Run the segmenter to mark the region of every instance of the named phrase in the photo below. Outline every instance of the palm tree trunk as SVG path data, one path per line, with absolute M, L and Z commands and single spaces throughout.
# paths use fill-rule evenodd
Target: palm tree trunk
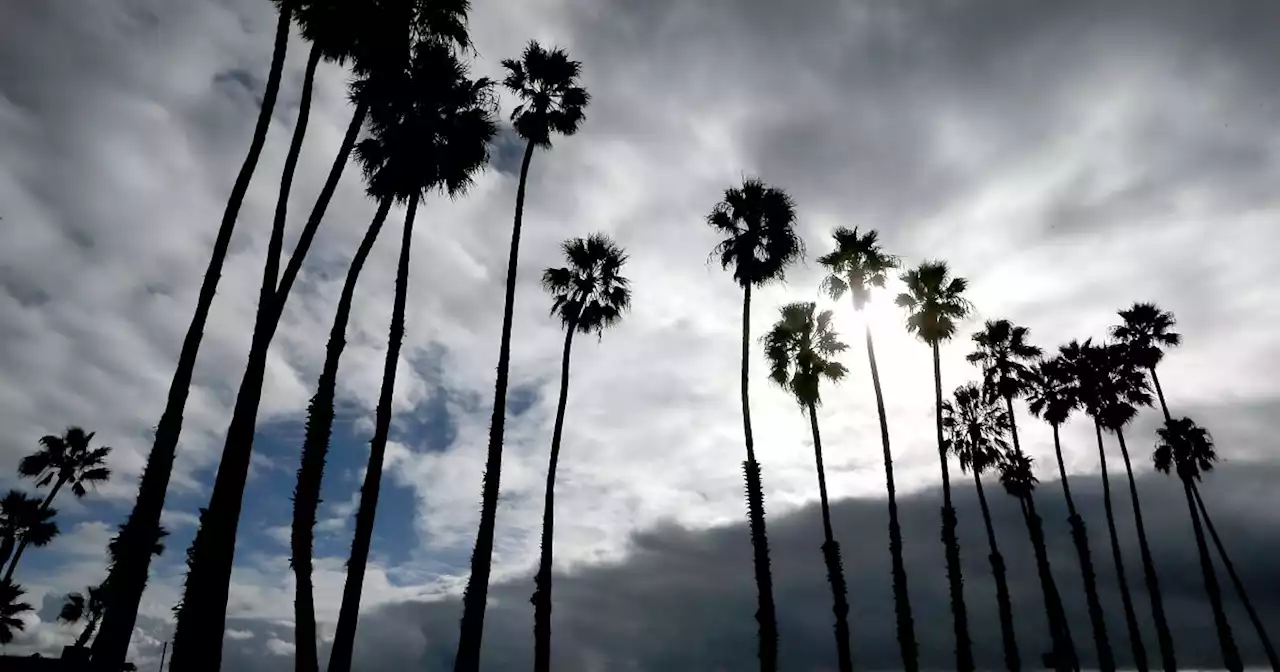
M 28 537 L 25 535 L 18 541 L 16 549 L 13 553 L 11 561 L 3 578 L 0 582 L 10 582 L 18 564 L 28 544 Z M 53 486 L 49 493 L 43 501 L 39 510 L 43 512 L 48 510 L 59 491 L 67 481 L 67 477 L 61 477 L 55 481 Z
M 408 203 L 398 264 L 393 309 L 379 400 L 375 416 L 375 428 L 355 522 L 351 554 L 347 564 L 347 574 L 328 668 L 329 672 L 347 672 L 351 669 L 353 650 L 364 576 L 366 571 L 377 507 L 386 448 L 392 416 L 392 402 L 398 363 L 404 332 L 412 235 L 419 195 L 416 191 Z
M 1136 527 L 1147 590 L 1150 598 L 1160 649 L 1162 664 L 1166 672 L 1176 672 L 1177 668 L 1172 640 L 1165 613 L 1158 578 L 1148 544 L 1138 495 L 1129 455 L 1122 430 L 1117 428 L 1115 431 L 1124 461 L 1134 513 Z
M 1005 664 L 1007 669 L 1011 671 L 1021 670 L 1020 659 L 1013 622 L 1012 610 L 1006 575 L 1006 570 L 1002 555 L 999 551 L 992 522 L 979 471 L 975 467 L 972 471 L 982 513 L 990 551 L 989 558 L 996 587 L 997 598 Z
M 89 641 L 92 637 L 99 623 L 100 615 L 91 615 L 85 627 L 77 638 L 73 645 L 76 648 L 83 648 Z
M 562 358 L 561 382 L 544 495 L 544 508 L 539 567 L 535 580 L 535 591 L 531 599 L 534 609 L 535 659 L 534 672 L 550 672 L 551 612 L 552 574 L 554 527 L 554 490 L 569 383 L 571 347 L 576 323 L 566 325 L 566 335 Z
M 1168 422 L 1172 420 L 1171 415 L 1166 402 L 1162 387 L 1157 376 L 1155 366 L 1150 368 L 1153 385 L 1155 388 L 1165 420 Z
M 510 354 L 510 346 L 523 209 L 528 173 L 535 146 L 529 141 L 523 158 L 518 185 L 514 222 L 508 262 L 502 330 L 486 463 L 482 487 L 482 507 L 476 542 L 471 559 L 471 572 L 463 598 L 463 614 L 454 667 L 456 672 L 478 672 L 492 556 L 500 481 Z
M 1195 498 L 1200 515 L 1212 538 L 1225 568 L 1258 636 L 1262 643 L 1270 665 L 1275 670 L 1280 670 L 1280 660 L 1268 634 L 1252 603 L 1216 530 L 1198 490 L 1198 486 L 1193 481 L 1190 488 Z
M 936 342 L 931 344 L 932 350 L 935 385 L 936 437 L 941 466 L 944 503 L 942 509 L 942 538 L 945 548 L 951 610 L 953 615 L 953 626 L 956 643 L 956 663 L 958 672 L 973 672 L 974 668 L 971 643 L 969 635 L 966 606 L 964 601 L 962 572 L 960 564 L 960 550 L 956 533 L 957 519 L 951 496 L 947 455 L 943 433 L 942 402 L 939 347 Z
M 1209 598 L 1225 667 L 1230 672 L 1242 672 L 1243 666 L 1230 625 L 1224 611 L 1221 593 L 1205 538 L 1199 514 L 1192 491 L 1193 486 L 1189 480 L 1183 479 L 1184 490 L 1192 520 L 1206 592 Z
M 824 539 L 822 550 L 833 597 L 833 613 L 835 617 L 835 633 L 837 648 L 839 671 L 844 672 L 853 672 L 852 659 L 849 639 L 847 587 L 843 572 L 842 561 L 838 542 L 834 538 L 831 522 L 820 433 L 814 404 L 808 404 L 808 411 L 813 439 L 823 521 Z
M 1082 573 L 1093 637 L 1098 658 L 1100 672 L 1115 672 L 1115 662 L 1098 593 L 1095 570 L 1092 561 L 1087 532 L 1084 521 L 1077 511 L 1071 493 L 1062 453 L 1059 426 L 1052 423 L 1055 452 L 1062 485 L 1069 513 L 1068 520 Z
M 1138 625 L 1124 568 L 1120 544 L 1115 524 L 1105 452 L 1102 439 L 1101 426 L 1095 419 L 1095 431 L 1099 453 L 1103 486 L 1104 504 L 1113 556 L 1129 638 L 1134 658 L 1135 667 L 1141 672 L 1147 672 L 1148 666 L 1145 649 Z
M 309 402 L 306 431 L 293 499 L 293 524 L 291 538 L 291 564 L 296 580 L 295 617 L 295 672 L 315 672 L 318 668 L 312 570 L 313 538 L 326 458 L 332 430 L 338 368 L 346 344 L 345 335 L 355 290 L 360 274 L 392 205 L 392 198 L 384 197 L 352 260 L 340 297 L 326 349 L 326 356 L 315 393 Z
M 890 548 L 892 561 L 893 589 L 897 622 L 897 635 L 904 672 L 918 672 L 918 646 L 916 641 L 903 555 L 901 530 L 899 520 L 887 418 L 871 331 L 868 324 L 865 328 L 865 336 L 871 375 L 875 396 L 883 448 L 888 499 Z
M 0 568 L 4 567 L 7 563 L 14 549 L 15 544 L 15 540 L 13 536 L 7 534 L 0 538 Z
M 1053 646 L 1054 666 L 1057 671 L 1079 670 L 1079 661 L 1058 589 L 1053 577 L 1043 533 L 1042 521 L 1035 509 L 1033 494 L 1021 501 L 1023 514 L 1034 549 L 1039 577 L 1045 602 Z

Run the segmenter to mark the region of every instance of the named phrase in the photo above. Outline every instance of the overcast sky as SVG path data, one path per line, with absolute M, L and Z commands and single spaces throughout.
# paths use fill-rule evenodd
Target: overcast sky
M 763 334 L 784 301 L 817 299 L 818 264 L 835 225 L 880 229 L 886 248 L 911 263 L 941 257 L 970 282 L 975 316 L 943 351 L 944 391 L 974 378 L 967 337 L 984 319 L 1006 317 L 1029 327 L 1036 344 L 1103 336 L 1117 309 L 1141 299 L 1174 311 L 1186 341 L 1161 367 L 1170 405 L 1211 428 L 1228 463 L 1203 489 L 1253 586 L 1274 585 L 1280 520 L 1270 484 L 1280 472 L 1271 422 L 1280 410 L 1280 310 L 1271 281 L 1280 270 L 1280 87 L 1279 7 L 1266 0 L 1013 1 L 528 0 L 519 3 L 474 1 L 475 74 L 492 76 L 532 38 L 565 47 L 580 61 L 593 100 L 581 132 L 533 158 L 516 306 L 506 448 L 485 661 L 495 669 L 526 667 L 531 638 L 528 612 L 562 336 L 536 280 L 566 238 L 604 230 L 628 250 L 634 309 L 616 330 L 577 343 L 557 495 L 556 653 L 564 669 L 743 669 L 755 629 L 739 465 L 743 457 L 737 382 L 741 290 L 707 257 L 717 240 L 702 219 L 727 188 L 754 174 L 794 195 L 811 259 L 755 299 L 752 331 Z M 49 623 L 61 594 L 102 580 L 109 532 L 128 514 L 227 195 L 250 139 L 272 47 L 273 7 L 267 0 L 0 0 L 0 486 L 15 486 L 14 467 L 41 435 L 81 424 L 113 447 L 114 480 L 80 502 L 59 498 L 63 537 L 26 557 L 18 577 L 40 609 L 13 650 L 55 652 L 76 633 Z M 356 651 L 366 669 L 447 666 L 476 523 L 520 147 L 504 135 L 490 169 L 463 200 L 428 199 L 419 215 L 390 449 Z M 236 556 L 225 649 L 248 670 L 291 668 L 292 575 L 287 566 L 290 499 L 304 419 L 345 268 L 375 208 L 349 167 L 286 311 L 273 348 Z M 267 146 L 242 211 L 199 358 L 164 521 L 172 533 L 143 601 L 134 659 L 153 662 L 169 632 L 197 507 L 204 505 L 247 352 L 269 223 L 299 94 L 307 46 L 294 37 Z M 853 589 L 855 653 L 868 666 L 894 667 L 878 428 L 860 337 L 862 322 L 847 303 L 833 306 L 852 372 L 820 410 L 828 477 Z M 808 423 L 785 394 L 755 375 L 752 409 L 773 534 L 785 659 L 793 670 L 830 666 L 829 596 L 822 582 Z M 322 636 L 331 636 L 385 348 L 398 235 L 383 237 L 361 279 L 339 382 L 341 400 L 317 540 L 317 599 Z M 871 308 L 901 489 L 912 496 L 904 524 L 916 610 L 945 618 L 936 514 L 931 366 L 927 348 L 908 337 L 887 292 Z M 1213 665 L 1208 616 L 1180 491 L 1156 476 L 1144 481 L 1156 555 L 1188 660 Z M 323 65 L 291 203 L 290 246 L 312 205 L 350 116 L 343 71 Z M 1050 431 L 1020 410 L 1023 444 L 1039 461 L 1056 571 L 1070 602 L 1081 592 L 1051 467 Z M 997 491 L 996 506 L 1029 644 L 1043 634 L 1039 599 L 1017 510 Z M 960 512 L 971 609 L 995 618 L 981 535 L 968 504 Z M 1078 419 L 1064 431 L 1068 467 L 1086 491 L 1099 483 L 1091 428 Z M 1148 474 L 1155 418 L 1149 410 L 1130 431 L 1136 470 Z M 926 660 L 946 666 L 949 640 L 921 634 Z M 980 659 L 998 663 L 995 633 L 975 624 Z M 1232 612 L 1242 649 L 1256 661 L 1260 651 L 1241 613 Z M 1072 623 L 1080 651 L 1089 651 L 1087 619 Z M 1104 529 L 1095 498 L 1085 513 L 1094 535 Z M 1124 642 L 1119 608 L 1108 608 L 1114 642 Z M 1265 614 L 1280 632 L 1280 605 L 1266 602 Z M 1130 581 L 1145 605 L 1135 552 Z M 1100 579 L 1109 590 L 1115 574 L 1100 561 Z

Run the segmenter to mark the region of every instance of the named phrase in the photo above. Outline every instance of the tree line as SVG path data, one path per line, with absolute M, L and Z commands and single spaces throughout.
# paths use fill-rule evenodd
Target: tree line
M 280 88 L 290 33 L 295 26 L 310 45 L 298 108 L 270 231 L 247 365 L 236 396 L 209 502 L 201 509 L 174 631 L 171 665 L 181 670 L 219 668 L 231 571 L 269 349 L 289 295 L 347 164 L 355 157 L 376 210 L 351 260 L 336 309 L 315 391 L 309 402 L 293 498 L 290 566 L 295 575 L 295 670 L 317 672 L 319 663 L 312 575 L 314 530 L 333 424 L 336 386 L 355 287 L 393 205 L 405 208 L 383 374 L 328 670 L 349 671 L 392 416 L 391 402 L 405 327 L 411 244 L 417 207 L 428 196 L 460 198 L 487 164 L 498 128 L 496 86 L 507 88 L 520 102 L 510 113 L 511 126 L 524 143 L 509 251 L 493 408 L 481 492 L 481 513 L 465 592 L 454 670 L 479 670 L 501 474 L 515 291 L 527 180 L 534 154 L 580 129 L 590 97 L 581 83 L 581 65 L 562 50 L 530 42 L 519 57 L 502 61 L 503 81 L 471 77 L 467 0 L 272 0 L 278 13 L 272 59 L 253 136 L 225 209 L 132 510 L 109 546 L 109 574 L 99 586 L 68 596 L 62 615 L 86 626 L 73 647 L 88 651 L 95 669 L 123 668 L 152 557 L 163 550 L 161 518 L 199 348 L 241 206 L 261 155 Z M 1005 664 L 1012 670 L 1021 667 L 1004 569 L 981 478 L 995 472 L 1006 492 L 1017 499 L 1033 544 L 1053 647 L 1045 659 L 1056 669 L 1079 669 L 1078 656 L 1053 578 L 1034 501 L 1035 467 L 1018 442 L 1015 401 L 1025 400 L 1031 413 L 1051 425 L 1071 530 L 1088 598 L 1092 636 L 1102 670 L 1116 669 L 1083 520 L 1074 509 L 1058 429 L 1079 410 L 1095 424 L 1113 560 L 1119 576 L 1129 646 L 1140 669 L 1148 668 L 1114 522 L 1102 434 L 1113 434 L 1124 458 L 1147 592 L 1157 627 L 1161 668 L 1177 669 L 1123 431 L 1155 389 L 1165 421 L 1153 452 L 1156 469 L 1177 475 L 1185 489 L 1224 662 L 1230 670 L 1242 669 L 1204 533 L 1207 529 L 1273 665 L 1280 665 L 1199 495 L 1200 477 L 1217 459 L 1210 434 L 1191 420 L 1170 415 L 1156 371 L 1166 348 L 1180 344 L 1172 315 L 1148 303 L 1127 308 L 1106 342 L 1071 341 L 1049 357 L 1028 342 L 1028 330 L 1004 320 L 989 321 L 975 336 L 971 361 L 983 367 L 982 383 L 964 385 L 944 400 L 939 351 L 970 313 L 965 283 L 942 262 L 927 261 L 900 274 L 906 289 L 895 300 L 906 312 L 906 329 L 930 347 L 933 362 L 937 443 L 943 487 L 942 525 L 958 670 L 974 670 L 948 464 L 953 454 L 978 488 L 999 604 Z M 756 458 L 749 401 L 752 289 L 780 280 L 806 250 L 796 230 L 796 205 L 784 191 L 753 178 L 727 190 L 705 220 L 722 238 L 713 253 L 743 291 L 741 381 L 746 494 L 757 593 L 760 670 L 777 670 L 778 640 L 760 466 Z M 560 455 L 574 334 L 602 334 L 624 317 L 631 299 L 624 249 L 601 233 L 564 242 L 564 266 L 545 270 L 541 279 L 565 334 L 557 411 L 549 453 L 540 554 L 534 585 L 535 670 L 550 670 L 555 476 Z M 832 311 L 804 302 L 784 305 L 778 323 L 762 338 L 771 380 L 791 393 L 810 420 L 823 524 L 822 554 L 831 588 L 836 652 L 841 672 L 854 668 L 844 563 L 830 518 L 818 417 L 821 386 L 843 380 L 848 370 L 836 359 L 849 349 L 832 327 Z M 45 545 L 58 533 L 51 502 L 64 485 L 80 496 L 110 476 L 105 464 L 109 448 L 89 448 L 92 434 L 73 427 L 21 462 L 20 473 L 51 489 L 42 501 L 15 490 L 0 501 L 0 559 L 8 563 L 0 589 L 0 643 L 22 626 L 22 590 L 11 578 L 25 548 Z M 307 127 L 316 72 L 321 60 L 349 67 L 353 114 L 323 186 L 287 260 L 283 249 L 288 198 Z M 881 249 L 876 231 L 835 230 L 833 250 L 818 259 L 828 272 L 821 287 L 834 301 L 849 295 L 861 312 L 901 262 Z M 884 457 L 897 632 L 904 670 L 918 670 L 918 649 L 904 564 L 889 432 L 871 328 L 865 334 Z

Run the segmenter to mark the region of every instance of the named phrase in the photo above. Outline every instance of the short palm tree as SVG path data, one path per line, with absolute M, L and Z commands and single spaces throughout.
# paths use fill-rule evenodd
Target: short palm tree
M 1042 520 L 1035 509 L 1034 490 L 1038 480 L 1034 474 L 1032 458 L 1016 449 L 1007 451 L 999 458 L 998 465 L 1000 482 L 1008 494 L 1018 499 L 1035 553 L 1038 572 L 1045 604 L 1053 649 L 1053 669 L 1065 671 L 1079 670 L 1079 663 L 1068 622 L 1052 572 L 1043 533 Z
M 972 336 L 976 349 L 966 357 L 969 362 L 979 365 L 983 372 L 984 389 L 995 395 L 1005 403 L 1014 452 L 1022 454 L 1017 428 L 1013 399 L 1025 396 L 1028 390 L 1029 366 L 1041 357 L 1042 349 L 1027 342 L 1029 331 L 1026 327 L 1016 325 L 1005 319 L 986 321 L 983 329 Z
M 103 600 L 103 592 L 101 586 L 94 586 L 87 589 L 85 593 L 75 592 L 68 594 L 57 618 L 61 623 L 74 624 L 84 621 L 86 625 L 72 646 L 79 648 L 86 646 L 96 629 L 105 609 L 105 604 Z
M 823 523 L 824 541 L 821 548 L 832 592 L 838 662 L 840 672 L 851 672 L 852 660 L 849 640 L 847 587 L 844 575 L 840 550 L 831 523 L 822 447 L 816 408 L 821 402 L 819 386 L 824 380 L 837 384 L 847 373 L 846 366 L 834 360 L 835 356 L 847 349 L 847 345 L 840 341 L 831 324 L 832 311 L 817 312 L 813 302 L 787 304 L 781 308 L 781 318 L 763 339 L 771 380 L 791 393 L 809 417 L 813 440 Z
M 471 571 L 463 598 L 463 614 L 454 666 L 456 672 L 475 672 L 479 669 L 500 486 L 512 330 L 519 252 L 527 178 L 534 149 L 551 149 L 554 135 L 574 135 L 584 119 L 589 96 L 580 83 L 581 64 L 559 48 L 546 49 L 536 42 L 529 42 L 519 60 L 509 59 L 502 61 L 507 73 L 503 84 L 522 101 L 511 114 L 514 129 L 526 143 L 520 172 L 506 277 L 503 318 L 493 406 L 482 489 L 481 515 L 470 565 Z
M 963 295 L 968 283 L 964 278 L 952 277 L 946 262 L 928 261 L 902 275 L 907 291 L 899 294 L 895 303 L 908 310 L 907 329 L 931 347 L 933 358 L 936 419 L 936 436 L 942 474 L 943 494 L 942 521 L 942 537 L 946 553 L 950 600 L 956 644 L 956 663 L 958 672 L 972 672 L 974 664 L 963 592 L 963 581 L 956 528 L 957 520 L 952 501 L 948 467 L 947 446 L 944 437 L 939 344 L 954 337 L 958 322 L 970 314 L 970 305 Z
M 899 259 L 882 251 L 878 243 L 878 233 L 874 230 L 859 234 L 857 230 L 840 227 L 833 232 L 835 249 L 817 260 L 829 271 L 821 286 L 834 300 L 838 300 L 846 293 L 850 294 L 856 311 L 863 311 L 870 299 L 872 288 L 884 288 L 887 273 L 899 266 Z M 883 395 L 870 325 L 868 320 L 864 325 L 866 345 L 880 425 L 888 500 L 889 530 L 897 636 L 904 672 L 918 671 L 918 652 L 903 553 L 891 448 Z
M 1212 470 L 1218 458 L 1212 437 L 1206 430 L 1198 426 L 1188 417 L 1168 421 L 1158 432 L 1159 437 L 1153 457 L 1156 469 L 1164 473 L 1175 472 L 1182 483 L 1196 539 L 1205 587 L 1210 603 L 1226 669 L 1236 672 L 1244 669 L 1224 607 L 1221 592 L 1208 549 L 1194 492 L 1203 472 Z M 1261 634 L 1260 623 L 1254 621 Z
M 84 497 L 88 491 L 86 486 L 95 486 L 108 480 L 111 473 L 105 462 L 112 449 L 107 446 L 90 447 L 95 434 L 74 426 L 69 428 L 61 435 L 46 435 L 39 440 L 40 449 L 19 461 L 19 475 L 35 480 L 37 488 L 51 486 L 50 490 L 40 505 L 40 509 L 47 511 L 62 488 L 67 485 L 78 499 Z M 20 537 L 8 568 L 4 575 L 5 581 L 11 578 L 28 543 L 27 537 Z
M 44 506 L 41 500 L 30 496 L 18 490 L 10 490 L 0 501 L 0 569 L 13 558 L 5 575 L 11 578 L 18 559 L 12 552 L 18 544 L 42 547 L 51 542 L 59 533 L 58 526 L 53 519 L 56 515 L 56 509 Z
M 534 667 L 537 672 L 550 672 L 550 658 L 554 521 L 554 491 L 568 391 L 572 341 L 575 333 L 602 335 L 604 330 L 618 323 L 630 305 L 629 281 L 620 274 L 627 257 L 621 248 L 604 234 L 595 234 L 589 237 L 567 240 L 561 245 L 568 266 L 545 269 L 542 280 L 543 288 L 554 297 L 551 314 L 559 317 L 566 333 L 562 359 L 560 390 L 552 438 L 544 498 L 544 507 L 539 568 L 535 580 L 535 591 L 531 599 L 534 609 L 535 657 Z
M 996 588 L 1005 664 L 1008 670 L 1021 670 L 1021 665 L 1013 621 L 1013 617 L 1004 561 L 999 549 L 981 477 L 984 471 L 994 470 L 1001 456 L 1010 450 L 1004 435 L 1009 431 L 1009 417 L 993 395 L 986 394 L 979 386 L 971 383 L 957 388 L 954 393 L 954 399 L 943 402 L 941 408 L 947 445 L 958 457 L 961 470 L 972 474 L 979 500 L 990 550 L 989 558 Z
M 0 584 L 0 646 L 10 643 L 14 637 L 14 633 L 25 629 L 25 622 L 19 617 L 24 613 L 33 611 L 32 606 L 28 603 L 20 601 L 25 592 L 22 587 L 8 580 L 2 580 Z
M 1172 419 L 1155 368 L 1163 358 L 1164 349 L 1180 346 L 1182 336 L 1173 330 L 1176 321 L 1172 312 L 1161 310 L 1156 304 L 1137 302 L 1127 309 L 1118 311 L 1123 323 L 1112 327 L 1110 331 L 1113 338 L 1129 346 L 1135 365 L 1149 371 L 1166 423 Z
M 1060 355 L 1032 366 L 1029 378 L 1028 403 L 1031 412 L 1047 422 L 1052 428 L 1056 460 L 1069 515 L 1068 520 L 1083 579 L 1091 627 L 1100 671 L 1115 672 L 1115 662 L 1099 597 L 1095 570 L 1093 565 L 1085 522 L 1076 509 L 1063 456 L 1060 434 L 1061 427 L 1081 404 L 1078 387 L 1069 366 Z
M 795 232 L 796 214 L 795 204 L 786 192 L 751 177 L 740 187 L 729 188 L 707 218 L 707 223 L 723 238 L 712 253 L 718 256 L 723 269 L 733 269 L 733 279 L 743 288 L 742 339 L 740 382 L 746 458 L 743 464 L 758 605 L 755 617 L 758 624 L 758 654 L 762 672 L 772 672 L 777 669 L 777 623 L 773 593 L 760 467 L 755 454 L 749 403 L 750 313 L 752 288 L 783 280 L 788 267 L 804 255 L 803 243 Z

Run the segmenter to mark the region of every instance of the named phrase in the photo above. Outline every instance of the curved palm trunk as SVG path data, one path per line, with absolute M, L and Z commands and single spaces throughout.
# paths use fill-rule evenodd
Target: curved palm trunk
M 1167 423 L 1172 420 L 1171 415 L 1166 402 L 1162 387 L 1157 376 L 1155 366 L 1148 369 L 1152 378 L 1153 385 L 1157 393 L 1158 398 L 1164 417 Z
M 1209 553 L 1200 518 L 1192 491 L 1192 484 L 1186 479 L 1182 479 L 1195 535 L 1206 592 L 1209 598 L 1218 637 L 1223 656 L 1225 667 L 1231 672 L 1240 672 L 1243 667 L 1233 635 L 1223 607 L 1221 592 Z
M 1063 671 L 1079 669 L 1078 657 L 1056 583 L 1053 577 L 1043 533 L 1042 522 L 1035 508 L 1033 495 L 1029 495 L 1027 498 L 1020 500 L 1022 511 L 1034 549 L 1039 577 L 1045 602 L 1053 649 L 1053 657 L 1054 669 Z
M 743 333 L 740 383 L 745 446 L 747 459 L 743 463 L 751 540 L 753 549 L 753 564 L 758 600 L 758 608 L 755 615 L 758 625 L 758 654 L 762 672 L 775 672 L 777 668 L 778 637 L 763 497 L 763 491 L 760 466 L 756 459 L 750 414 L 749 392 L 750 314 L 751 286 L 746 284 L 744 291 L 742 326 Z
M 7 534 L 0 538 L 0 567 L 4 567 L 13 552 L 15 544 L 14 538 L 12 534 Z
M 313 538 L 326 458 L 333 426 L 336 379 L 342 354 L 346 344 L 345 335 L 356 286 L 363 267 L 390 210 L 392 199 L 384 197 L 353 258 L 341 293 L 326 350 L 326 356 L 315 393 L 309 402 L 306 431 L 293 499 L 293 524 L 291 536 L 291 565 L 296 577 L 295 618 L 295 672 L 316 672 L 318 664 L 312 573 Z
M 1172 640 L 1165 614 L 1158 578 L 1148 544 L 1138 495 L 1129 455 L 1122 430 L 1116 429 L 1116 434 L 1124 463 L 1128 480 L 1145 579 L 1157 632 L 1162 664 L 1166 672 L 1176 672 L 1177 669 Z
M 841 672 L 852 672 L 852 660 L 849 640 L 847 588 L 844 576 L 839 545 L 834 536 L 831 523 L 820 434 L 814 404 L 808 404 L 808 411 L 813 439 L 823 521 L 824 539 L 822 550 L 833 597 L 833 613 L 835 617 L 835 633 L 839 668 Z
M 18 541 L 16 549 L 13 552 L 12 559 L 0 583 L 6 582 L 10 582 L 18 564 L 28 544 L 28 539 L 25 534 Z M 65 484 L 69 480 L 65 477 L 60 477 L 54 484 L 51 490 L 42 502 L 39 511 L 43 512 L 48 510 L 59 491 Z
M 400 351 L 403 339 L 409 275 L 409 265 L 413 227 L 419 198 L 416 192 L 409 201 L 404 222 L 404 228 L 398 264 L 393 309 L 379 400 L 375 416 L 375 428 L 355 522 L 351 553 L 347 565 L 347 574 L 328 668 L 329 672 L 348 672 L 351 668 L 354 643 L 363 582 L 367 565 L 380 490 L 382 472 L 392 415 L 392 401 Z
M 1114 520 L 1108 471 L 1100 424 L 1094 421 L 1099 453 L 1103 486 L 1104 504 L 1113 556 L 1129 638 L 1134 658 L 1135 667 L 1141 672 L 1146 672 L 1148 668 L 1146 653 L 1138 625 L 1124 568 L 1120 544 Z
M 73 645 L 76 648 L 83 648 L 89 642 L 97 628 L 101 617 L 101 613 L 96 613 L 91 615 L 87 624 L 75 641 Z
M 868 324 L 865 328 L 866 344 L 880 427 L 884 457 L 889 516 L 889 531 L 898 644 L 905 672 L 918 672 L 918 647 L 916 642 L 903 555 L 901 530 L 899 520 L 887 418 L 871 331 Z
M 1020 659 L 1013 622 L 1012 610 L 1003 557 L 999 551 L 987 501 L 979 472 L 973 468 L 973 475 L 982 513 L 990 551 L 989 557 L 996 588 L 1005 664 L 1009 671 L 1021 670 Z
M 1198 486 L 1193 482 L 1191 486 L 1191 491 L 1195 498 L 1199 513 L 1213 540 L 1225 568 L 1258 636 L 1262 643 L 1270 665 L 1274 669 L 1280 670 L 1280 660 L 1260 618 L 1253 606 L 1217 532 L 1198 490 Z
M 1077 512 L 1071 492 L 1063 458 L 1060 437 L 1059 426 L 1052 423 L 1055 453 L 1068 510 L 1072 540 L 1076 550 L 1083 578 L 1092 632 L 1101 672 L 1115 672 L 1115 663 L 1098 594 L 1096 575 L 1092 561 L 1086 527 L 1082 518 Z
M 974 672 L 971 641 L 969 635 L 966 606 L 964 601 L 962 572 L 960 564 L 960 551 L 956 533 L 957 519 L 952 502 L 948 463 L 943 433 L 942 402 L 939 347 L 937 343 L 931 343 L 932 350 L 935 385 L 936 437 L 941 466 L 944 501 L 942 509 L 942 538 L 945 548 L 951 610 L 953 615 L 953 626 L 956 643 L 956 662 L 958 672 Z
M 463 610 L 459 642 L 454 664 L 455 672 L 478 672 L 490 573 L 500 481 L 510 354 L 510 346 L 524 201 L 528 173 L 535 146 L 528 142 L 522 162 L 517 193 L 515 214 L 508 262 L 502 330 L 487 455 L 482 487 L 482 507 L 476 542 L 471 559 L 471 572 L 463 597 Z
M 534 672 L 550 672 L 551 612 L 552 574 L 554 527 L 554 490 L 569 383 L 571 347 L 576 324 L 572 323 L 566 326 L 566 335 L 562 359 L 561 382 L 544 495 L 544 509 L 539 568 L 535 580 L 535 591 L 531 599 L 534 609 L 535 660 Z

